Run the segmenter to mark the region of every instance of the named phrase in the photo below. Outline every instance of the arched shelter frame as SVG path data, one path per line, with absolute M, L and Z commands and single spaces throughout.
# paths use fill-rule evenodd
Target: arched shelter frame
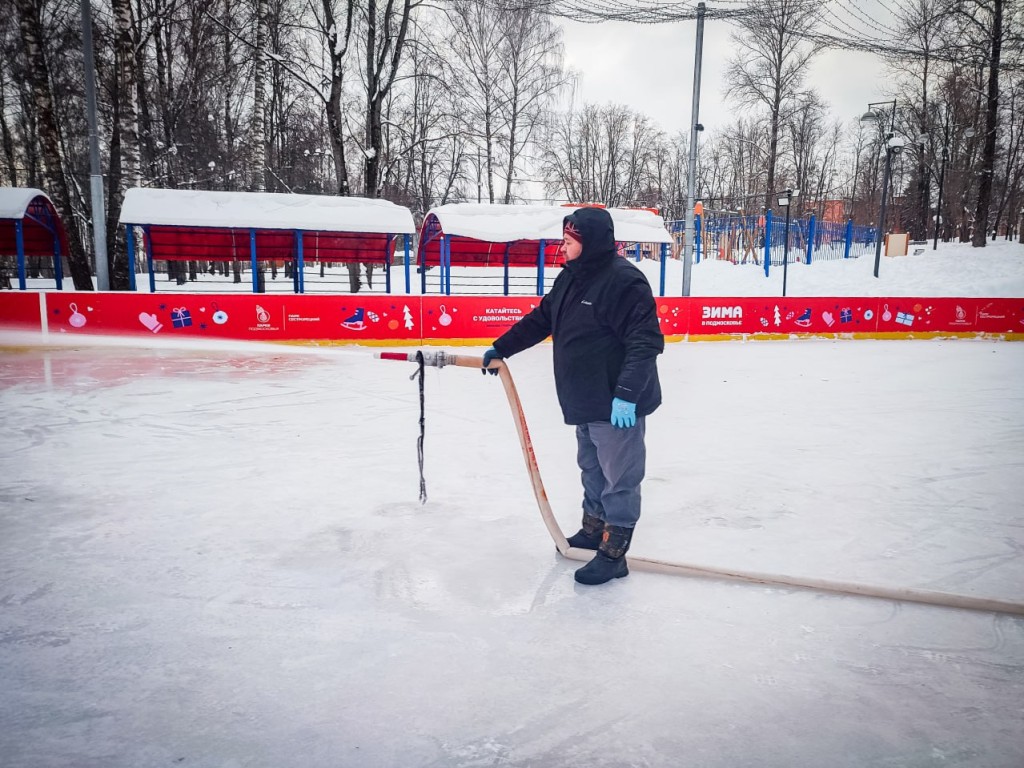
M 16 257 L 19 290 L 27 290 L 27 257 L 51 258 L 56 289 L 62 291 L 63 283 L 62 258 L 68 251 L 68 243 L 65 228 L 52 202 L 43 191 L 32 188 L 0 187 L 0 255 L 12 255 Z

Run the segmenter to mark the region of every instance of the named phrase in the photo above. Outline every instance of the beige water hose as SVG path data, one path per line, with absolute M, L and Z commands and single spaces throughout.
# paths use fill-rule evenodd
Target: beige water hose
M 1024 603 L 919 589 L 883 587 L 850 582 L 763 573 L 738 569 L 719 568 L 630 556 L 627 563 L 631 569 L 665 574 L 730 579 L 776 586 L 803 588 L 848 595 L 853 595 L 980 611 L 1024 615 Z M 593 558 L 593 551 L 570 547 L 553 514 L 542 481 L 522 405 L 507 363 L 495 359 L 489 367 L 497 370 L 509 402 L 525 461 L 542 519 L 558 550 L 564 557 L 585 562 Z M 482 357 L 450 354 L 439 352 L 423 352 L 424 364 L 439 367 L 449 365 L 478 369 L 483 367 Z M 378 358 L 416 362 L 416 353 L 377 353 Z

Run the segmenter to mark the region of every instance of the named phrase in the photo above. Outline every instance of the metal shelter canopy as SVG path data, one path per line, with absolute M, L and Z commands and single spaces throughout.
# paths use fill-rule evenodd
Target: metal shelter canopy
M 556 266 L 564 218 L 578 206 L 482 204 L 474 203 L 453 203 L 432 208 L 426 216 L 421 232 L 418 252 L 423 292 L 427 292 L 425 267 L 440 266 L 442 275 L 441 282 L 443 292 L 450 293 L 451 266 L 482 267 L 504 267 L 504 293 L 508 293 L 509 267 L 535 267 L 537 271 L 537 295 L 543 294 L 543 275 L 545 267 Z M 620 243 L 670 244 L 672 239 L 661 216 L 647 209 L 607 208 L 612 218 L 616 241 Z
M 50 198 L 41 190 L 33 188 L 0 187 L 0 256 L 16 256 L 20 290 L 27 290 L 25 257 L 52 257 L 57 291 L 62 289 L 62 277 L 61 257 L 68 252 L 67 235 L 62 222 Z
M 412 215 L 408 209 L 386 200 L 355 197 L 274 193 L 205 191 L 132 188 L 126 192 L 119 221 L 125 225 L 156 225 L 218 228 L 300 230 L 385 234 L 414 234 L 416 230 Z
M 131 188 L 126 193 L 119 221 L 127 227 L 129 250 L 133 250 L 134 228 L 142 227 L 149 266 L 151 291 L 155 290 L 152 265 L 153 260 L 184 261 L 251 261 L 256 289 L 256 267 L 259 261 L 295 261 L 297 265 L 295 292 L 304 292 L 301 265 L 306 261 L 380 263 L 389 268 L 397 235 L 412 236 L 417 231 L 410 210 L 386 200 L 322 195 L 178 190 Z

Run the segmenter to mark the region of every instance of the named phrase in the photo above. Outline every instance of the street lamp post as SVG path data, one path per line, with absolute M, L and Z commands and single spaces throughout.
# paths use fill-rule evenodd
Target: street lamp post
M 783 285 L 782 296 L 786 297 L 788 262 L 789 238 L 790 214 L 792 198 L 799 196 L 799 191 L 788 189 L 779 194 L 778 201 L 780 206 L 785 208 L 786 213 L 785 222 L 784 262 L 783 265 Z
M 91 6 L 90 0 L 81 0 L 81 12 L 83 31 L 83 51 L 85 82 L 87 122 L 89 129 L 90 185 L 95 264 L 98 291 L 110 291 L 109 278 L 109 266 L 106 237 L 105 206 L 103 183 L 99 152 L 97 106 L 93 50 Z
M 896 137 L 894 133 L 897 102 L 893 101 L 869 103 L 868 110 L 861 118 L 861 123 L 880 123 L 885 114 L 875 107 L 891 106 L 892 114 L 888 131 L 885 136 L 886 142 L 886 151 L 884 168 L 882 193 L 875 249 L 874 276 L 879 277 L 880 260 L 883 234 L 885 229 L 885 224 L 888 190 L 891 173 L 892 156 L 901 152 L 904 145 L 903 139 Z
M 694 212 L 696 183 L 697 142 L 703 127 L 699 122 L 699 111 L 703 42 L 706 7 L 705 2 L 699 2 L 697 8 L 697 20 L 693 88 L 691 108 L 690 142 L 688 155 L 687 190 L 687 204 L 685 216 L 685 236 L 683 254 L 683 268 L 682 297 L 690 296 L 691 288 L 692 256 L 695 239 L 695 216 Z

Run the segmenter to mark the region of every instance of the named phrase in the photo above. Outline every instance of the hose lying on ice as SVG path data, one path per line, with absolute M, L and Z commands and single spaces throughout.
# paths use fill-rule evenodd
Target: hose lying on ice
M 1024 603 L 912 588 L 896 588 L 829 580 L 706 566 L 629 556 L 628 563 L 630 569 L 674 575 L 724 578 L 768 585 L 810 589 L 847 595 L 854 595 L 979 611 L 1024 615 Z M 489 367 L 497 370 L 509 402 L 524 458 L 542 519 L 559 552 L 567 558 L 587 562 L 594 556 L 592 551 L 570 547 L 553 514 L 544 488 L 521 402 L 507 363 L 495 359 Z M 442 350 L 414 353 L 376 353 L 380 359 L 416 362 L 440 368 L 449 365 L 478 369 L 483 367 L 482 357 L 448 354 Z

